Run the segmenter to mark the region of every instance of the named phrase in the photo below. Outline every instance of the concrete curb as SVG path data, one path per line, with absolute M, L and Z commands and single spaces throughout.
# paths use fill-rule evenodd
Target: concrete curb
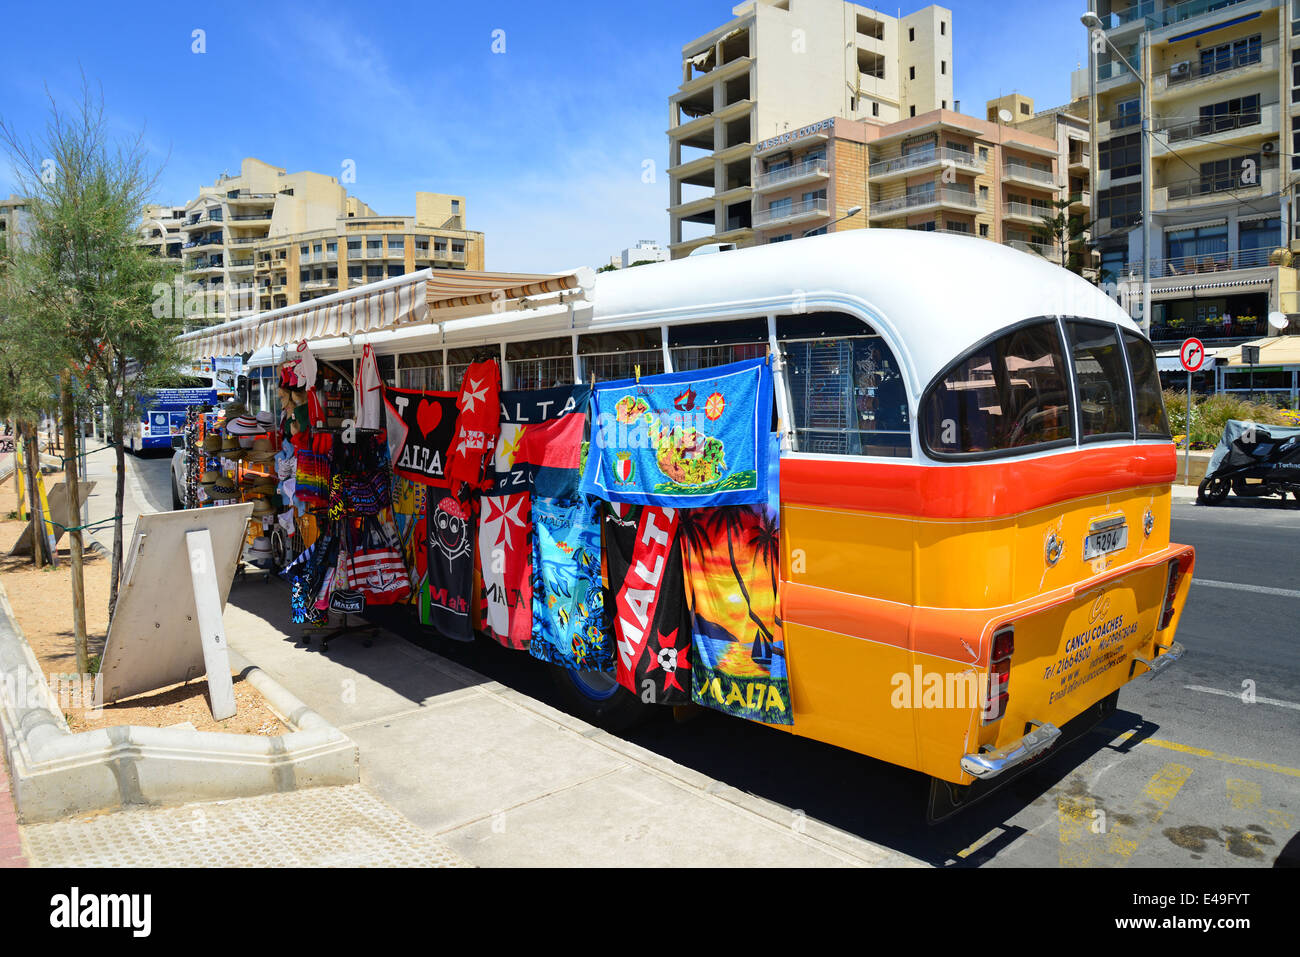
M 0 584 L 0 731 L 11 771 L 11 789 L 21 823 L 53 821 L 73 814 L 138 805 L 163 805 L 253 796 L 311 787 L 356 784 L 359 780 L 359 750 L 354 742 L 265 673 L 234 653 L 231 660 L 276 714 L 295 730 L 275 737 L 122 726 L 72 734 L 16 620 L 3 588 Z

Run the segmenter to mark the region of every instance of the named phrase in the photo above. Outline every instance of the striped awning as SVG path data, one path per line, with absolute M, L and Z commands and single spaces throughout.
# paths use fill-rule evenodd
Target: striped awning
M 1163 298 L 1171 295 L 1195 291 L 1198 294 L 1202 292 L 1225 289 L 1235 289 L 1242 290 L 1252 288 L 1267 289 L 1272 281 L 1272 278 L 1262 277 L 1261 278 L 1211 282 L 1201 282 L 1167 286 L 1153 287 L 1151 291 L 1152 298 Z
M 436 312 L 470 306 L 506 304 L 530 297 L 591 285 L 582 270 L 556 275 L 519 274 L 426 269 L 405 277 L 370 284 L 278 310 L 209 327 L 177 338 L 183 356 L 191 358 L 236 355 L 275 345 L 285 345 L 322 338 L 363 334 L 429 321 Z

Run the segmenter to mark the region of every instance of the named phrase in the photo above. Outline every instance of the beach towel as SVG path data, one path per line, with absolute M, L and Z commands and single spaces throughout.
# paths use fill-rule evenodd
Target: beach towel
M 533 496 L 531 513 L 534 530 L 532 579 L 533 621 L 529 653 L 542 660 L 580 671 L 613 671 L 613 642 L 606 627 L 602 584 L 599 503 L 585 498 L 570 503 Z
M 766 499 L 767 437 L 771 429 L 773 400 L 771 368 L 765 359 L 754 359 L 709 369 L 596 384 L 591 401 L 591 447 L 580 489 L 604 500 L 678 508 L 762 503 Z
M 447 454 L 446 476 L 453 483 L 464 482 L 474 487 L 479 487 L 485 463 L 493 451 L 499 419 L 500 370 L 496 359 L 488 359 L 470 364 L 465 372 L 456 402 L 457 416 L 455 431 Z
M 767 484 L 772 500 L 764 505 L 685 510 L 679 518 L 686 586 L 692 621 L 692 692 L 695 702 L 740 717 L 780 725 L 793 725 L 786 652 L 779 610 L 780 555 L 778 483 L 779 463 L 779 437 L 771 435 L 770 473 Z
M 646 702 L 673 705 L 691 702 L 690 617 L 685 595 L 677 512 L 672 509 L 614 503 L 603 503 L 604 552 L 608 574 L 606 606 L 610 629 L 616 640 L 616 677 L 619 683 Z
M 448 487 L 445 469 L 447 455 L 455 430 L 457 414 L 455 392 L 429 392 L 389 388 L 384 390 L 388 441 L 393 472 L 410 481 L 442 488 Z
M 462 641 L 472 641 L 474 637 L 470 611 L 474 566 L 474 540 L 473 515 L 468 502 L 462 502 L 448 495 L 430 495 L 428 499 L 426 568 L 428 600 L 427 616 L 422 616 L 422 623 L 432 627 L 445 637 Z

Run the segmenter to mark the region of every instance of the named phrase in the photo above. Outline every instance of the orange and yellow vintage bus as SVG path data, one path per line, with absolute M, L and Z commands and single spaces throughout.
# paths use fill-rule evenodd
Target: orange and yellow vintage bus
M 983 239 L 871 228 L 600 274 L 586 298 L 311 343 L 318 358 L 347 368 L 368 341 L 379 356 L 383 377 L 404 388 L 450 388 L 483 349 L 500 350 L 505 388 L 523 389 L 702 368 L 761 355 L 774 357 L 777 426 L 782 435 L 780 598 L 794 710 L 792 732 L 918 771 L 933 778 L 931 816 L 943 817 L 1061 742 L 1063 728 L 1082 729 L 1114 709 L 1120 687 L 1139 676 L 1156 674 L 1182 654 L 1174 636 L 1190 584 L 1194 549 L 1170 541 L 1171 487 L 1176 465 L 1152 347 L 1131 319 L 1099 289 L 1043 259 Z M 615 725 L 647 706 L 603 675 L 564 674 L 571 703 L 594 721 Z M 249 365 L 274 361 L 274 350 L 263 350 Z

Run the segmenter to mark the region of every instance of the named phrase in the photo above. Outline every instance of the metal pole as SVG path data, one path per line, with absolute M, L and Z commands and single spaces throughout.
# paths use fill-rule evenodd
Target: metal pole
M 1192 419 L 1192 373 L 1188 370 L 1187 377 L 1187 411 L 1185 423 L 1184 486 L 1190 484 L 1190 435 Z
M 1138 67 L 1142 72 L 1138 77 L 1141 87 L 1142 160 L 1143 272 L 1142 303 L 1142 328 L 1145 335 L 1150 339 L 1151 329 L 1150 297 L 1151 291 L 1150 248 L 1151 186 L 1151 121 L 1149 89 L 1145 75 L 1149 67 L 1149 34 L 1144 23 Z

